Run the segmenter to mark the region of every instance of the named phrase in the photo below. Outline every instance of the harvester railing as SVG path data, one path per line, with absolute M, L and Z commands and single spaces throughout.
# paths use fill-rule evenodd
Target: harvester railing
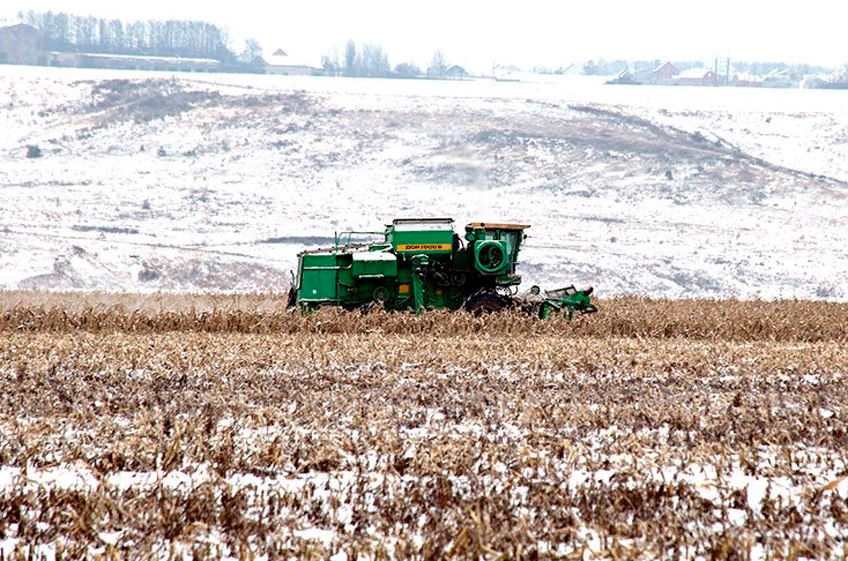
M 344 231 L 334 233 L 334 244 L 336 249 L 343 248 L 351 245 L 351 238 L 354 236 L 382 236 L 385 242 L 386 239 L 386 235 L 385 231 L 378 232 L 372 231 Z M 346 237 L 346 241 L 342 245 L 341 241 Z

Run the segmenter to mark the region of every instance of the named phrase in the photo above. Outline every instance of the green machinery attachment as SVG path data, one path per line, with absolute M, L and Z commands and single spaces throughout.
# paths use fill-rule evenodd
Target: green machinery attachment
M 593 287 L 583 290 L 577 290 L 573 285 L 564 288 L 542 292 L 539 287 L 534 285 L 526 292 L 514 298 L 518 306 L 526 312 L 544 319 L 561 314 L 570 319 L 577 313 L 593 313 L 598 310 L 592 303 L 590 297 L 593 291 Z
M 536 287 L 520 295 L 514 295 L 522 279 L 516 272 L 519 251 L 530 225 L 474 222 L 466 226 L 464 239 L 454 232 L 452 218 L 410 218 L 395 220 L 381 232 L 344 232 L 336 235 L 334 247 L 305 251 L 298 254 L 298 266 L 289 295 L 289 305 L 304 310 L 333 306 L 354 309 L 377 305 L 390 310 L 410 309 L 420 313 L 426 309 L 465 309 L 474 313 L 493 312 L 508 308 L 518 308 L 543 318 L 562 313 L 570 318 L 574 313 L 591 313 L 597 311 L 590 299 L 592 289 L 577 291 L 573 286 L 543 293 Z M 368 242 L 357 242 L 364 236 L 381 237 Z

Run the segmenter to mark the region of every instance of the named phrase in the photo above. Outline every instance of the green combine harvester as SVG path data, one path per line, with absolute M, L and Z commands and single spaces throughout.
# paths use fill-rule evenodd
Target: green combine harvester
M 577 290 L 572 286 L 543 293 L 536 285 L 522 294 L 517 294 L 521 278 L 516 272 L 517 258 L 529 224 L 471 223 L 466 226 L 464 240 L 453 230 L 453 218 L 412 218 L 397 219 L 382 232 L 347 232 L 336 234 L 334 247 L 304 251 L 298 254 L 298 268 L 289 295 L 289 306 L 307 311 L 326 306 L 361 309 L 376 305 L 389 310 L 414 310 L 418 314 L 427 309 L 467 310 L 475 314 L 488 313 L 514 308 L 545 318 L 560 314 L 571 318 L 575 313 L 585 314 L 597 311 L 590 298 L 593 289 Z M 383 240 L 355 243 L 364 236 L 380 236 Z

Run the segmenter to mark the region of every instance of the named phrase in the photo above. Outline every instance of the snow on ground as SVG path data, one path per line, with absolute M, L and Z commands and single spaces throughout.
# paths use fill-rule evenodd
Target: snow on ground
M 848 300 L 848 157 L 848 100 L 841 91 L 605 86 L 595 79 L 572 77 L 528 83 L 421 81 L 150 73 L 0 66 L 0 288 L 211 291 L 284 290 L 299 250 L 330 243 L 335 230 L 377 230 L 397 216 L 454 216 L 458 229 L 476 219 L 533 223 L 520 268 L 526 282 L 550 288 L 564 284 L 593 285 L 601 296 L 634 293 L 673 297 L 814 298 Z M 43 158 L 26 159 L 26 145 L 39 145 Z
M 484 454 L 473 467 L 479 476 L 473 483 L 498 493 L 509 492 L 511 505 L 520 512 L 532 507 L 527 500 L 529 487 L 561 482 L 555 488 L 577 497 L 587 489 L 601 486 L 616 490 L 639 490 L 647 484 L 667 489 L 670 494 L 678 487 L 691 488 L 704 507 L 714 510 L 717 521 L 711 531 L 715 535 L 759 528 L 758 541 L 768 541 L 771 531 L 762 530 L 776 503 L 790 513 L 804 512 L 803 521 L 820 540 L 834 545 L 828 558 L 842 558 L 847 535 L 843 520 L 811 519 L 806 510 L 816 501 L 834 505 L 830 515 L 838 518 L 841 506 L 848 498 L 848 479 L 841 456 L 828 448 L 795 447 L 790 453 L 784 445 L 761 449 L 754 457 L 717 458 L 713 463 L 668 456 L 669 427 L 643 431 L 638 435 L 619 433 L 615 426 L 582 435 L 579 452 L 573 450 L 569 453 L 583 459 L 576 464 L 542 454 L 533 456 L 537 467 L 521 468 L 487 460 Z M 236 473 L 223 478 L 208 464 L 185 465 L 178 470 L 147 472 L 122 471 L 99 474 L 80 464 L 59 464 L 48 468 L 0 466 L 0 490 L 12 489 L 21 494 L 69 491 L 91 496 L 101 487 L 115 494 L 145 491 L 161 493 L 163 489 L 188 496 L 211 485 L 245 495 L 253 517 L 267 508 L 262 501 L 274 495 L 280 504 L 287 505 L 286 496 L 312 502 L 311 515 L 319 511 L 328 528 L 308 524 L 301 509 L 283 505 L 276 514 L 279 519 L 298 522 L 302 528 L 290 530 L 292 538 L 315 541 L 329 548 L 340 539 L 338 528 L 352 533 L 357 525 L 350 497 L 358 496 L 357 506 L 368 512 L 378 512 L 379 498 L 403 493 L 403 489 L 436 481 L 437 475 L 424 477 L 400 474 L 388 467 L 397 459 L 369 453 L 352 457 L 340 449 L 342 469 L 328 473 L 311 471 L 303 473 L 289 463 L 272 475 Z M 436 412 L 422 429 L 397 428 L 407 447 L 406 458 L 414 458 L 417 446 L 430 440 L 449 437 L 464 438 L 470 431 L 483 439 L 493 438 L 487 427 L 445 422 L 444 416 Z M 558 556 L 586 559 L 609 558 L 597 530 L 580 523 L 575 531 L 580 538 L 569 545 L 558 544 Z M 616 438 L 659 441 L 661 450 L 640 454 L 623 453 L 604 456 L 604 462 L 593 461 L 591 449 L 600 449 Z M 55 559 L 55 543 L 34 546 L 19 538 L 0 539 L 0 552 L 32 547 L 48 559 Z M 525 442 L 539 436 L 530 431 L 504 423 L 501 438 Z M 161 551 L 179 552 L 178 558 L 187 558 L 190 551 L 187 541 L 160 540 Z M 465 476 L 446 476 L 455 494 L 470 495 L 472 482 Z M 244 445 L 286 436 L 268 429 L 260 436 L 246 433 Z M 363 534 L 390 546 L 396 538 L 382 534 L 376 525 L 365 529 Z M 114 545 L 122 538 L 122 532 L 101 532 L 93 542 Z M 206 534 L 196 534 L 193 539 L 228 549 L 209 527 Z M 775 469 L 789 454 L 793 470 L 790 477 L 783 469 Z M 761 546 L 751 544 L 750 559 L 765 559 Z M 542 553 L 552 545 L 542 541 L 535 544 Z M 361 435 L 355 430 L 344 436 L 355 441 Z M 7 528 L 13 536 L 18 530 L 17 522 Z M 420 534 L 413 536 L 418 548 L 424 540 Z M 91 556 L 104 552 L 89 546 Z M 701 558 L 687 551 L 685 558 Z

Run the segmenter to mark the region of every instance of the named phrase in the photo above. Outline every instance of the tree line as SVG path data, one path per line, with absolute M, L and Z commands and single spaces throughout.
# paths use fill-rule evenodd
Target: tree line
M 442 49 L 437 49 L 434 54 L 429 67 L 424 71 L 413 62 L 401 62 L 392 67 L 387 53 L 380 45 L 372 43 L 365 43 L 358 47 L 352 38 L 346 44 L 341 60 L 336 52 L 322 56 L 322 65 L 326 75 L 354 77 L 393 77 L 408 78 L 424 76 L 439 77 L 445 77 L 448 69 L 447 59 Z
M 607 61 L 602 57 L 596 60 L 591 60 L 581 63 L 554 69 L 547 66 L 533 66 L 532 71 L 539 74 L 564 74 L 576 71 L 583 74 L 605 76 L 616 75 L 624 70 L 630 69 L 636 72 L 653 70 L 661 66 L 665 61 L 661 59 L 628 61 L 621 59 Z M 787 69 L 800 76 L 818 73 L 826 73 L 829 69 L 825 67 L 806 64 L 789 64 L 778 62 L 753 62 L 731 61 L 733 67 L 742 72 L 746 72 L 756 75 L 764 75 L 775 70 L 783 70 Z M 670 61 L 679 70 L 701 67 L 714 68 L 715 60 L 711 61 Z M 726 69 L 726 58 L 718 61 L 720 69 Z
M 66 52 L 82 52 L 104 54 L 163 56 L 216 59 L 222 61 L 232 61 L 235 57 L 228 47 L 229 37 L 225 30 L 213 24 L 194 20 L 138 21 L 127 23 L 119 19 L 109 19 L 63 13 L 29 11 L 17 13 L 22 22 L 35 28 L 42 34 L 42 49 Z

